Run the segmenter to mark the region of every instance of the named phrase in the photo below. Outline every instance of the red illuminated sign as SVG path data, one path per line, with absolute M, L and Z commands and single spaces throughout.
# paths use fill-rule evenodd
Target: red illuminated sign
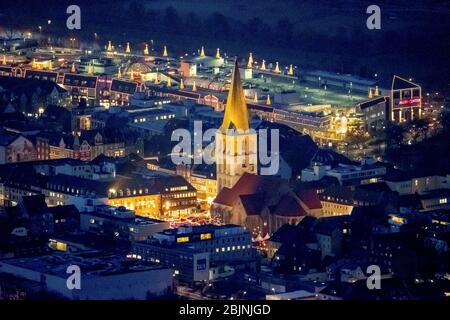
M 399 105 L 404 106 L 410 106 L 420 104 L 421 100 L 420 98 L 414 98 L 412 99 L 404 99 L 399 101 Z

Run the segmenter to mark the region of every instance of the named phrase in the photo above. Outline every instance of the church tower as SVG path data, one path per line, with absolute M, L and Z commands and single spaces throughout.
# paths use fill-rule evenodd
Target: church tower
M 218 192 L 225 187 L 232 188 L 234 185 L 245 172 L 257 174 L 257 135 L 255 131 L 250 132 L 249 117 L 238 66 L 236 60 L 233 72 L 225 109 L 223 122 L 216 134 L 216 166 L 217 174 Z

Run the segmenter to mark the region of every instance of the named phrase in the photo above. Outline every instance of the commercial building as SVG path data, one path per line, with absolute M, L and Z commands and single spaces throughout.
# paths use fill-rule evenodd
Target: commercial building
M 390 95 L 390 111 L 389 120 L 395 122 L 400 123 L 404 121 L 409 121 L 421 118 L 422 114 L 422 90 L 420 86 L 410 81 L 394 75 Z
M 155 233 L 169 228 L 169 223 L 160 220 L 136 216 L 135 212 L 124 207 L 116 207 L 105 205 L 90 206 L 86 206 L 86 211 L 80 213 L 80 230 L 104 236 L 109 236 L 113 238 L 131 241 L 143 241 L 149 238 Z
M 147 264 L 127 259 L 121 255 L 93 252 L 88 255 L 84 253 L 77 254 L 61 253 L 55 253 L 49 255 L 15 259 L 5 259 L 0 262 L 0 272 L 28 280 L 40 285 L 41 290 L 60 299 L 83 300 L 107 300 L 126 299 L 145 300 L 151 297 L 166 295 L 173 290 L 173 269 L 154 264 Z M 67 272 L 69 266 L 78 266 L 81 271 L 80 280 L 80 289 L 69 289 L 67 283 L 68 278 L 74 271 Z
M 379 182 L 386 174 L 386 167 L 372 163 L 363 161 L 361 165 L 340 164 L 334 167 L 321 164 L 318 163 L 314 164 L 310 167 L 303 169 L 301 175 L 301 180 L 305 182 L 313 181 L 317 181 L 326 176 L 336 178 L 340 185 L 355 185 Z
M 215 277 L 210 274 L 210 269 L 214 266 L 225 265 L 233 266 L 235 268 L 255 268 L 256 253 L 252 246 L 252 239 L 250 233 L 245 230 L 242 226 L 234 225 L 224 225 L 220 226 L 212 225 L 204 225 L 202 226 L 180 227 L 176 229 L 170 229 L 154 234 L 152 238 L 145 242 L 139 242 L 134 244 L 134 253 L 141 256 L 144 259 L 171 266 L 175 269 L 175 274 L 179 276 L 180 281 L 187 282 L 204 282 L 210 280 Z

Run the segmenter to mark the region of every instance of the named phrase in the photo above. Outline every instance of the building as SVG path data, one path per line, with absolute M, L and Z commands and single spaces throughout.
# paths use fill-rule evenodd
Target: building
M 260 238 L 265 239 L 269 237 L 284 224 L 298 224 L 303 218 L 309 214 L 316 214 L 322 210 L 312 201 L 304 202 L 292 189 L 286 181 L 274 176 L 261 176 L 245 173 L 232 188 L 223 188 L 214 200 L 211 209 L 211 214 L 219 216 L 222 222 L 236 224 L 244 226 L 251 232 L 254 239 Z
M 152 238 L 145 242 L 139 242 L 134 244 L 135 255 L 141 255 L 143 259 L 152 261 L 171 266 L 175 269 L 175 274 L 179 277 L 180 281 L 192 283 L 193 282 L 207 282 L 218 275 L 210 275 L 210 270 L 213 266 L 224 265 L 234 266 L 236 268 L 248 268 L 253 267 L 256 260 L 256 253 L 252 246 L 252 239 L 250 233 L 246 231 L 243 227 L 235 225 L 224 225 L 220 226 L 210 225 L 202 225 L 204 226 L 181 227 L 174 229 L 170 229 L 154 234 Z
M 195 211 L 197 207 L 196 190 L 183 178 L 179 176 L 154 176 L 143 173 L 132 172 L 117 174 L 114 160 L 85 162 L 77 161 L 70 159 L 58 159 L 26 163 L 22 166 L 12 164 L 0 166 L 0 197 L 6 201 L 17 203 L 23 196 L 39 194 L 44 194 L 49 206 L 73 204 L 81 211 L 85 211 L 86 206 L 99 204 L 103 203 L 118 207 L 122 206 L 135 211 L 137 215 L 141 216 L 167 220 L 185 218 Z
M 364 161 L 360 165 L 340 164 L 334 167 L 322 165 L 318 163 L 314 164 L 310 167 L 303 169 L 301 175 L 302 182 L 317 181 L 326 176 L 336 178 L 340 185 L 355 185 L 371 183 L 375 183 L 382 179 L 386 174 L 386 168 L 387 167 Z
M 224 119 L 222 125 L 216 134 L 216 158 L 218 193 L 225 187 L 232 188 L 245 172 L 257 174 L 257 134 L 250 132 L 247 106 L 240 78 L 238 65 L 236 60 L 233 72 L 225 110 Z
M 412 82 L 398 76 L 394 76 L 390 94 L 390 113 L 389 117 L 390 121 L 398 123 L 405 121 L 409 121 L 421 118 L 422 116 L 422 90 L 420 86 Z
M 44 132 L 37 135 L 36 142 L 39 160 L 56 159 L 66 158 L 77 159 L 85 161 L 89 161 L 95 159 L 98 155 L 103 155 L 111 157 L 120 157 L 125 155 L 125 142 L 104 141 L 106 140 L 100 132 L 95 130 L 89 130 L 87 131 L 82 131 L 80 135 L 74 134 L 69 134 Z
M 31 281 L 40 285 L 40 290 L 59 299 L 82 300 L 122 300 L 127 299 L 146 300 L 152 297 L 168 295 L 173 289 L 173 268 L 152 264 L 145 264 L 139 261 L 134 261 L 115 254 L 97 253 L 93 252 L 87 258 L 84 254 L 55 253 L 48 255 L 14 259 L 5 259 L 0 262 L 0 273 L 7 274 Z M 70 290 L 67 285 L 67 279 L 71 275 L 66 272 L 71 265 L 79 266 L 82 272 L 80 280 L 81 288 Z
M 356 111 L 362 115 L 363 120 L 366 131 L 371 131 L 382 130 L 386 125 L 386 123 L 389 119 L 389 111 L 390 98 L 387 96 L 378 96 L 380 97 L 375 97 L 367 101 L 357 104 Z
M 73 102 L 78 103 L 81 99 L 85 99 L 89 104 L 95 102 L 98 96 L 97 87 L 98 77 L 94 76 L 78 74 L 66 73 L 63 80 L 63 86 L 68 92 Z
M 37 154 L 36 149 L 33 143 L 26 137 L 20 134 L 3 130 L 0 133 L 0 164 L 15 163 L 17 162 L 32 161 L 37 159 Z
M 360 187 L 348 186 L 332 185 L 319 192 L 319 196 L 322 206 L 322 213 L 324 217 L 332 216 L 347 215 L 351 214 L 354 208 L 359 207 L 364 207 L 394 204 L 395 195 L 390 191 L 386 192 L 382 191 L 367 189 Z
M 202 165 L 198 165 L 191 167 L 183 165 L 179 165 L 176 169 L 176 173 L 181 176 L 185 178 L 197 191 L 197 197 L 199 201 L 203 202 L 212 203 L 217 194 L 217 183 L 215 166 Z
M 86 211 L 80 213 L 80 230 L 103 236 L 130 241 L 144 241 L 156 233 L 169 228 L 169 223 L 159 220 L 143 217 L 136 216 L 134 211 L 126 209 L 125 207 L 116 207 L 106 205 L 86 206 Z

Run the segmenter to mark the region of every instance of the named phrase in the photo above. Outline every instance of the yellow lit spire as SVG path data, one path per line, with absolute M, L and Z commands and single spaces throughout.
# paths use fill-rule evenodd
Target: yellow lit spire
M 163 57 L 168 57 L 167 47 L 165 46 L 164 45 Z
M 229 91 L 228 93 L 223 122 L 221 128 L 222 132 L 230 128 L 233 128 L 245 131 L 249 129 L 249 119 L 246 101 L 240 77 L 238 64 L 236 60 L 232 75 L 232 77 Z
M 192 91 L 194 92 L 198 91 L 197 90 L 196 82 L 195 81 L 193 82 Z
M 48 69 L 51 70 L 53 69 L 53 64 L 51 60 L 49 62 Z
M 205 57 L 205 53 L 204 48 L 202 45 L 200 53 L 200 57 Z
M 255 90 L 255 93 L 253 101 L 255 103 L 259 102 L 258 101 L 257 92 Z
M 253 64 L 254 60 L 253 62 L 253 57 L 251 51 L 249 57 L 248 61 L 247 68 L 252 68 Z
M 271 102 L 270 95 L 267 96 L 266 105 L 271 105 Z
M 220 59 L 221 58 L 220 54 L 220 50 L 221 49 L 217 48 L 216 55 L 216 59 Z
M 148 44 L 145 44 L 144 55 L 149 55 L 149 53 Z
M 113 52 L 111 51 L 113 50 L 111 41 L 108 41 L 107 51 L 109 52 Z
M 167 82 L 167 87 L 171 87 L 172 83 L 171 85 L 171 79 L 169 76 Z
M 76 69 L 75 64 L 73 61 L 71 68 L 71 73 L 76 73 Z
M 281 72 L 279 67 L 279 63 L 277 61 L 276 63 L 275 72 L 278 73 L 280 73 Z
M 91 62 L 88 67 L 88 69 L 87 73 L 89 74 L 93 74 L 93 66 Z
M 121 73 L 121 69 L 119 66 L 118 71 L 117 78 L 120 79 L 121 79 L 122 75 Z
M 294 74 L 293 69 L 293 65 L 291 64 L 288 71 L 288 75 L 293 76 Z
M 7 64 L 6 57 L 6 55 L 3 55 L 3 57 L 2 64 L 5 65 Z
M 373 98 L 372 88 L 369 88 L 369 96 L 368 94 L 369 99 Z
M 266 69 L 266 67 L 265 60 L 262 60 L 261 70 L 265 71 Z
M 131 50 L 129 42 L 127 42 L 127 44 L 126 48 L 125 53 L 130 54 L 131 52 Z
M 374 96 L 377 96 L 375 97 L 379 96 L 379 90 L 378 86 L 376 86 Z
M 186 89 L 185 88 L 183 79 L 181 79 L 179 88 L 182 90 Z

